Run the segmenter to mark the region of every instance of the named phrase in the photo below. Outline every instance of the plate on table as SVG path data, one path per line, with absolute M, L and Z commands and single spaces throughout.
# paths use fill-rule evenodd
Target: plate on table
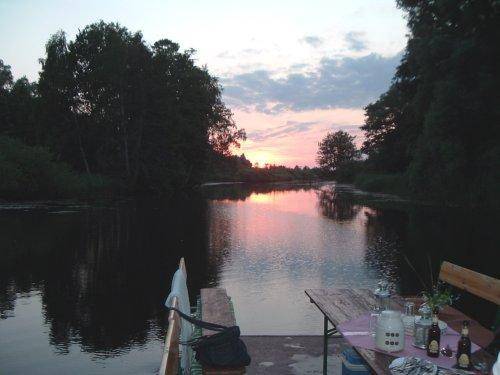
M 415 357 L 400 357 L 393 360 L 389 366 L 389 369 L 392 375 L 436 375 L 438 372 L 438 366 L 430 361 L 421 358 Z

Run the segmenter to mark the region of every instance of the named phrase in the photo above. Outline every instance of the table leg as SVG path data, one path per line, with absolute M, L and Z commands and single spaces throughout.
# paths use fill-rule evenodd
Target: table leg
M 341 333 L 337 330 L 336 326 L 332 322 L 332 328 L 328 329 L 329 323 L 329 321 L 326 315 L 324 315 L 324 334 L 323 336 L 324 340 L 323 345 L 324 343 L 323 350 L 323 374 L 326 375 L 327 373 L 327 367 L 328 345 L 328 340 L 333 337 L 338 338 L 338 337 L 342 337 Z
M 323 359 L 323 375 L 327 375 L 327 365 L 328 347 L 328 337 L 329 339 L 328 330 L 328 320 L 325 314 L 324 317 L 324 336 Z

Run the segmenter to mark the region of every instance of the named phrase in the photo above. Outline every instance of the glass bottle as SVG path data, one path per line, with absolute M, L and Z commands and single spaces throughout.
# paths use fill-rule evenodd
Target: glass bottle
M 390 293 L 389 289 L 389 285 L 387 281 L 381 280 L 378 284 L 377 288 L 376 288 L 374 293 L 377 299 L 377 305 L 378 303 L 377 309 L 379 313 L 382 311 L 387 310 L 389 309 Z
M 469 321 L 465 320 L 462 327 L 461 337 L 458 342 L 457 347 L 457 367 L 460 369 L 469 370 L 471 367 L 471 341 L 469 337 Z
M 389 286 L 388 282 L 384 280 L 379 280 L 377 287 L 374 291 L 374 293 L 376 300 L 376 305 L 373 310 L 370 314 L 369 326 L 369 330 L 372 336 L 375 336 L 375 329 L 377 322 L 379 316 L 382 311 L 388 310 L 390 297 Z
M 414 302 L 408 301 L 406 301 L 404 305 L 404 314 L 402 317 L 403 322 L 405 327 L 405 333 L 409 335 L 413 335 L 414 331 L 414 324 L 415 320 L 414 311 Z
M 413 346 L 423 349 L 427 349 L 428 333 L 429 329 L 432 323 L 431 320 L 431 311 L 430 307 L 426 305 L 422 305 L 420 309 L 419 308 L 420 317 L 416 317 L 415 321 L 414 330 L 414 341 Z
M 439 357 L 440 341 L 441 332 L 439 326 L 438 321 L 439 323 L 438 316 L 438 310 L 436 307 L 433 312 L 432 320 L 432 324 L 428 331 L 427 350 L 427 355 L 430 357 Z

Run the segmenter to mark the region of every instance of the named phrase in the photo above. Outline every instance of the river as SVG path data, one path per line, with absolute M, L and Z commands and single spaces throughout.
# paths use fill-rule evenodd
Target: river
M 331 183 L 309 184 L 229 185 L 206 186 L 198 193 L 168 201 L 143 199 L 89 203 L 47 202 L 0 205 L 0 374 L 60 374 L 71 373 L 94 374 L 153 374 L 159 368 L 166 325 L 166 312 L 162 305 L 169 290 L 171 277 L 181 256 L 186 258 L 190 292 L 193 300 L 201 287 L 218 286 L 225 287 L 234 302 L 238 322 L 244 334 L 288 335 L 321 334 L 323 318 L 303 294 L 305 288 L 352 287 L 374 288 L 379 280 L 387 279 L 396 291 L 403 294 L 416 293 L 423 289 L 409 261 L 426 282 L 430 281 L 430 266 L 436 277 L 440 261 L 445 259 L 493 276 L 499 276 L 498 233 L 500 212 L 423 206 L 388 195 L 364 193 L 350 186 Z M 469 313 L 487 324 L 496 311 L 464 296 L 458 303 Z

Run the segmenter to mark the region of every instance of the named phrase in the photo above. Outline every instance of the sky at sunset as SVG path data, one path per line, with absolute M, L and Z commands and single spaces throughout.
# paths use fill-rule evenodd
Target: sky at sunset
M 37 80 L 40 66 L 37 60 L 44 56 L 44 46 L 50 35 L 62 28 L 72 40 L 78 31 L 88 24 L 100 20 L 118 22 L 132 31 L 141 30 L 147 42 L 152 43 L 158 39 L 167 38 L 179 43 L 182 49 L 195 48 L 197 65 L 206 65 L 211 73 L 219 78 L 224 90 L 224 101 L 232 109 L 236 123 L 246 130 L 248 138 L 237 153 L 243 152 L 252 162 L 284 164 L 288 166 L 303 165 L 314 166 L 317 143 L 327 132 L 342 129 L 356 136 L 358 145 L 363 141 L 359 128 L 364 118 L 363 108 L 387 89 L 406 43 L 406 27 L 402 12 L 396 6 L 394 0 L 262 1 L 212 0 L 208 1 L 128 0 L 86 1 L 52 0 L 39 1 L 31 0 L 0 0 L 0 59 L 10 66 L 16 79 L 25 75 L 31 80 Z

